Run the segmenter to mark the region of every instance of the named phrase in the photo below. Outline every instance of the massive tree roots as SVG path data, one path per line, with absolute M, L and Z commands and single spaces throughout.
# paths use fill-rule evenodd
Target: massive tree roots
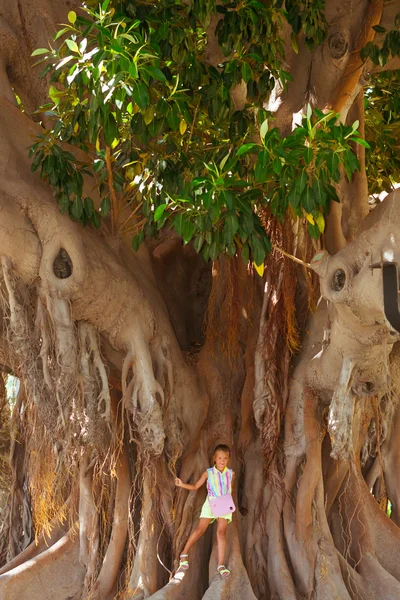
M 42 253 L 36 262 L 39 271 L 29 278 L 2 247 L 2 363 L 21 380 L 10 423 L 12 488 L 3 524 L 0 596 L 9 599 L 97 599 L 127 598 L 235 600 L 316 598 L 321 599 L 397 598 L 400 594 L 400 569 L 396 556 L 400 550 L 398 464 L 400 357 L 396 333 L 389 328 L 382 312 L 381 276 L 368 267 L 383 250 L 395 252 L 396 227 L 400 226 L 400 214 L 393 195 L 366 221 L 364 233 L 334 257 L 318 254 L 311 267 L 319 273 L 323 297 L 304 343 L 302 356 L 289 379 L 287 346 L 281 346 L 281 361 L 272 360 L 271 334 L 277 344 L 291 318 L 287 308 L 293 273 L 278 256 L 272 256 L 267 284 L 263 290 L 239 263 L 222 261 L 214 265 L 207 320 L 209 332 L 201 351 L 185 361 L 168 320 L 167 309 L 153 283 L 128 274 L 115 252 L 108 258 L 118 270 L 126 303 L 116 302 L 116 312 L 123 310 L 123 321 L 84 284 L 83 293 L 74 283 L 42 277 L 48 246 L 36 229 Z M 238 510 L 228 530 L 226 561 L 233 573 L 226 581 L 216 574 L 216 545 L 212 528 L 191 551 L 189 572 L 176 571 L 178 556 L 199 515 L 204 492 L 188 493 L 173 486 L 176 471 L 185 481 L 194 481 L 208 465 L 210 448 L 220 440 L 234 446 Z M 88 270 L 95 243 L 101 256 L 103 240 L 91 238 L 92 249 L 80 257 L 80 269 Z M 223 345 L 230 335 L 237 344 L 228 361 Z M 225 322 L 221 308 L 230 296 L 229 319 Z M 105 277 L 91 262 L 91 280 Z M 390 227 L 389 235 L 379 237 L 381 226 Z M 98 280 L 95 289 L 106 289 Z M 116 277 L 110 284 L 118 291 Z

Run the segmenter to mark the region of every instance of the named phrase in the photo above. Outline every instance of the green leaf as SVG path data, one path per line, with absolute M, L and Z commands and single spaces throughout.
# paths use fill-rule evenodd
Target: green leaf
M 178 113 L 177 108 L 178 107 L 174 106 L 169 109 L 169 110 L 167 114 L 167 122 L 170 128 L 174 131 L 178 131 L 180 123 L 180 119 Z
M 47 48 L 39 48 L 35 50 L 34 50 L 31 55 L 32 57 L 41 55 L 46 54 L 47 54 L 51 51 Z
M 239 220 L 236 214 L 232 213 L 231 214 L 227 214 L 225 218 L 225 224 L 224 228 L 225 238 L 227 242 L 232 241 L 239 228 Z
M 164 212 L 167 205 L 166 203 L 159 205 L 156 209 L 154 213 L 154 222 L 157 222 L 162 216 Z
M 327 211 L 329 206 L 327 191 L 326 186 L 318 179 L 314 179 L 312 184 L 314 195 L 315 200 L 318 205 L 322 206 L 325 211 Z
M 288 200 L 290 205 L 295 209 L 299 206 L 300 198 L 300 194 L 296 188 L 295 186 L 291 186 L 291 187 L 288 194 Z
M 315 201 L 314 194 L 312 188 L 311 189 L 309 185 L 307 185 L 302 195 L 302 202 L 304 209 L 305 207 L 306 212 L 310 213 L 314 210 L 315 206 Z
M 91 198 L 87 197 L 84 200 L 84 210 L 88 218 L 91 219 L 95 211 L 93 202 Z
M 360 123 L 359 120 L 356 120 L 352 125 L 351 130 L 352 135 L 358 128 Z
M 104 0 L 101 6 L 102 10 L 105 11 L 106 11 L 110 2 L 110 0 Z
M 241 225 L 244 233 L 247 238 L 254 230 L 254 224 L 253 215 L 242 214 L 240 218 Z
M 99 228 L 101 224 L 101 219 L 99 213 L 96 211 L 95 211 L 92 216 L 91 220 L 94 226 L 94 227 Z
M 299 48 L 296 34 L 293 31 L 291 34 L 291 46 L 295 53 L 298 54 L 299 52 Z
M 54 37 L 54 41 L 58 40 L 59 38 L 67 32 L 70 31 L 70 27 L 68 26 L 58 31 Z
M 136 103 L 142 110 L 146 109 L 149 103 L 149 93 L 147 88 L 144 83 L 139 81 L 134 86 L 132 95 Z
M 65 41 L 69 49 L 74 52 L 78 54 L 80 54 L 78 45 L 77 45 L 75 41 L 70 39 L 65 40 Z
M 338 170 L 339 160 L 337 154 L 333 152 L 332 152 L 327 156 L 326 163 L 329 173 L 336 181 L 339 174 Z
M 77 16 L 75 11 L 70 11 L 68 14 L 68 21 L 73 25 L 74 25 L 77 19 Z
M 202 234 L 199 234 L 194 238 L 193 245 L 196 252 L 198 253 L 200 252 L 205 240 Z
M 108 118 L 104 126 L 104 135 L 107 146 L 111 147 L 115 139 L 119 139 L 118 127 L 115 119 L 112 113 L 109 113 Z
M 233 209 L 234 207 L 234 196 L 231 191 L 223 190 L 220 193 L 220 197 L 222 201 L 229 209 Z
M 349 139 L 354 142 L 368 149 L 370 149 L 370 146 L 367 141 L 363 139 L 358 137 L 350 137 Z
M 281 173 L 283 165 L 280 158 L 275 158 L 272 164 L 273 171 L 278 175 Z
M 144 70 L 148 73 L 155 79 L 162 82 L 166 82 L 167 80 L 164 74 L 159 68 L 151 66 L 146 66 Z
M 373 30 L 378 33 L 385 33 L 386 31 L 386 30 L 383 26 L 379 25 L 376 25 L 372 27 Z
M 129 67 L 129 72 L 131 76 L 135 79 L 139 78 L 138 77 L 138 70 L 137 66 L 135 62 L 131 62 L 130 66 Z
M 185 218 L 183 214 L 184 213 L 179 213 L 174 219 L 174 226 L 175 230 L 179 236 L 183 236 L 182 235 L 184 224 Z
M 81 219 L 83 212 L 83 206 L 81 197 L 77 196 L 79 197 L 76 197 L 71 206 L 70 211 L 71 215 L 77 220 L 79 221 Z
M 183 240 L 185 245 L 192 239 L 194 231 L 194 225 L 192 221 L 190 219 L 186 218 L 183 222 L 182 233 Z
M 258 266 L 264 263 L 266 252 L 264 248 L 259 239 L 255 233 L 250 236 L 249 241 L 250 247 L 252 251 L 252 254 L 254 261 Z
M 236 154 L 238 155 L 236 156 L 241 156 L 248 153 L 249 152 L 255 147 L 258 147 L 258 144 L 254 143 L 248 143 L 239 147 Z
M 309 165 L 311 162 L 313 158 L 313 151 L 311 147 L 305 147 L 303 153 L 304 158 L 306 165 Z
M 250 66 L 247 62 L 243 62 L 241 67 L 241 71 L 242 79 L 246 82 L 244 83 L 248 83 L 252 76 L 253 75 L 252 70 Z
M 268 124 L 268 119 L 265 119 L 262 124 L 260 128 L 260 136 L 262 141 L 264 142 L 264 139 L 268 131 L 269 123 Z
M 305 170 L 303 169 L 300 174 L 296 177 L 294 182 L 295 186 L 295 187 L 298 191 L 300 195 L 303 191 L 306 185 L 308 180 L 308 176 Z
M 106 217 L 110 212 L 111 209 L 110 198 L 111 197 L 107 196 L 102 199 L 100 207 L 100 212 L 102 216 L 102 217 Z
M 212 261 L 215 261 L 218 256 L 219 250 L 217 245 L 215 241 L 213 241 L 210 246 L 209 251 L 209 255 Z
M 226 163 L 230 156 L 230 153 L 228 153 L 221 161 L 219 167 L 220 167 L 220 171 L 223 171 L 224 168 Z
M 318 240 L 320 236 L 320 231 L 317 224 L 312 224 L 309 222 L 308 221 L 307 226 L 308 232 L 311 238 Z

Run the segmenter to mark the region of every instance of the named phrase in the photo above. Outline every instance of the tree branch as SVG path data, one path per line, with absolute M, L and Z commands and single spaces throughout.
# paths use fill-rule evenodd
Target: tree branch
M 353 54 L 348 63 L 340 83 L 333 94 L 329 107 L 336 112 L 340 112 L 345 105 L 358 83 L 364 67 L 364 63 L 361 58 L 360 51 L 366 44 L 374 39 L 375 33 L 373 27 L 379 23 L 382 16 L 384 0 L 376 0 L 370 2 L 365 23 L 358 36 Z

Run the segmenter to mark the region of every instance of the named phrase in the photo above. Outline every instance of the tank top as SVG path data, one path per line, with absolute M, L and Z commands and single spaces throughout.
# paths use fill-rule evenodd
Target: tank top
M 207 491 L 209 497 L 216 497 L 221 496 L 232 493 L 232 475 L 233 471 L 225 467 L 223 472 L 220 472 L 214 465 L 214 467 L 207 469 Z

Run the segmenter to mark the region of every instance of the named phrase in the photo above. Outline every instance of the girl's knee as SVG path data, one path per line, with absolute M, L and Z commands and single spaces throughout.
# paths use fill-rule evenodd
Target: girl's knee
M 217 532 L 217 536 L 222 538 L 226 536 L 227 522 L 226 524 L 218 525 Z
M 198 524 L 196 528 L 196 532 L 199 534 L 203 534 L 206 530 L 208 526 L 208 524 Z

